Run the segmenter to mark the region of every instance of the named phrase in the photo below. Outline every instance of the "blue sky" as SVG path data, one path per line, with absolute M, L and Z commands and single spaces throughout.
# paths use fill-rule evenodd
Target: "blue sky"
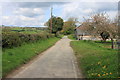
M 54 16 L 58 16 L 64 19 L 65 22 L 68 18 L 73 17 L 78 18 L 78 21 L 81 22 L 83 21 L 83 17 L 88 17 L 92 14 L 102 12 L 106 12 L 110 17 L 112 19 L 117 15 L 117 11 L 118 3 L 116 2 L 109 2 L 91 1 L 93 2 L 87 1 L 88 2 L 81 1 L 77 2 L 73 1 L 69 2 L 53 2 L 55 1 L 47 2 L 17 2 L 5 1 L 1 3 L 2 5 L 2 15 L 0 17 L 2 20 L 2 24 L 0 24 L 1 25 L 16 26 L 20 26 L 24 27 L 29 26 L 27 27 L 34 26 L 38 27 L 40 26 L 44 26 L 44 24 L 50 17 L 50 8 L 53 7 L 53 14 Z

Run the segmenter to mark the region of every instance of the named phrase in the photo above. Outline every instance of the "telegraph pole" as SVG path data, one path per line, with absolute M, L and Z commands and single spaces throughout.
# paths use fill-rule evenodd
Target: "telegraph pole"
M 51 20 L 50 24 L 51 22 L 50 29 L 51 34 L 52 32 L 52 10 L 53 8 L 51 6 Z

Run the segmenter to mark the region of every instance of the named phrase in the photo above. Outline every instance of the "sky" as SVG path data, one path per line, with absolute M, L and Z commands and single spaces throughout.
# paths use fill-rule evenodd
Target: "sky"
M 44 27 L 44 23 L 47 22 L 50 17 L 50 10 L 52 6 L 53 8 L 53 16 L 62 17 L 65 22 L 68 18 L 73 17 L 77 18 L 79 22 L 83 22 L 84 20 L 83 16 L 84 17 L 86 18 L 93 14 L 98 13 L 106 12 L 110 17 L 112 20 L 117 14 L 117 10 L 118 4 L 117 0 L 102 1 L 100 0 L 85 0 L 87 1 L 79 0 L 81 1 L 77 0 L 76 1 L 71 0 L 67 1 L 69 0 L 63 1 L 59 0 L 43 0 L 39 1 L 33 0 L 29 0 L 29 2 L 26 0 L 24 0 L 24 2 L 21 0 L 22 1 L 9 0 L 5 0 L 0 3 L 0 9 L 1 11 L 0 16 L 1 22 L 0 20 L 0 25 L 12 26 L 27 27 Z

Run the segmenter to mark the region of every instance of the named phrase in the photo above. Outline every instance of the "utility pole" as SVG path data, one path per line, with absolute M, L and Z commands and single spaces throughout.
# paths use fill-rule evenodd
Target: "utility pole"
M 52 34 L 52 10 L 53 8 L 51 6 L 51 20 L 50 31 Z

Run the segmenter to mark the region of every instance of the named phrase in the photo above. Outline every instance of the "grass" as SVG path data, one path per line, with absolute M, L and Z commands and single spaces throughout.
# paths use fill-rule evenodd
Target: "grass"
M 47 30 L 40 29 L 33 27 L 35 28 L 29 27 L 6 27 L 8 28 L 3 28 L 2 31 L 5 32 L 9 32 L 7 31 L 11 32 L 15 32 L 24 33 L 31 34 L 40 33 L 45 31 Z
M 51 46 L 55 44 L 55 42 L 59 40 L 59 38 L 53 37 L 55 38 L 50 38 L 46 40 L 39 41 L 35 43 L 26 44 L 19 47 L 14 48 L 10 49 L 5 49 L 2 54 L 3 54 L 3 61 L 2 59 L 3 66 L 2 67 L 3 71 L 2 75 L 4 76 L 8 74 L 8 73 L 21 65 L 26 63 L 33 57 L 39 54 Z
M 15 32 L 23 33 L 32 34 L 38 33 L 45 32 L 41 30 L 37 30 L 27 29 L 21 29 L 23 28 L 20 29 L 14 28 L 10 31 Z
M 111 41 L 102 42 L 100 41 L 94 41 L 97 43 L 101 43 L 104 48 L 111 48 L 112 43 L 111 42 Z
M 70 34 L 69 36 L 68 34 L 68 38 L 72 40 L 76 40 L 74 36 L 74 34 Z
M 2 53 L 1 55 L 2 51 L 2 48 L 0 46 L 0 80 L 2 77 Z
M 79 65 L 79 67 L 83 70 L 83 74 L 84 74 L 86 78 L 118 78 L 118 57 L 117 50 L 109 49 L 111 48 L 106 48 L 104 47 L 105 45 L 106 44 L 96 43 L 92 41 L 73 41 L 72 40 L 71 45 L 74 51 L 78 61 Z

